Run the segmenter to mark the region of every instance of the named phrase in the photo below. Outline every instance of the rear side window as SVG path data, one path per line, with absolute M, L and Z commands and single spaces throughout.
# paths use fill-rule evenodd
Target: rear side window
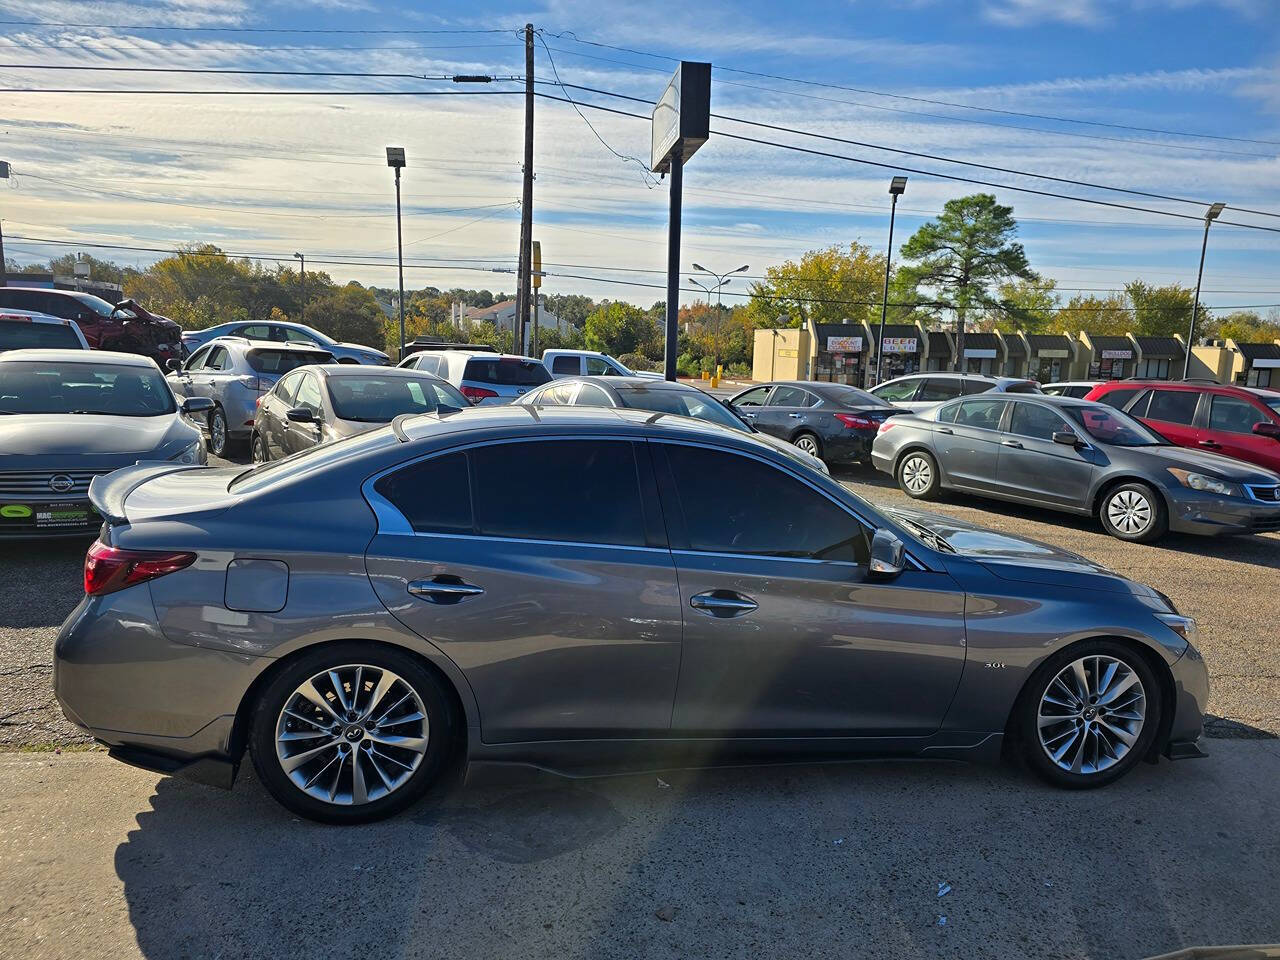
M 1177 390 L 1155 389 L 1145 416 L 1149 419 L 1178 424 L 1189 425 L 1193 423 L 1199 399 L 1199 393 L 1189 390 Z
M 535 386 L 548 382 L 551 378 L 544 365 L 537 361 L 505 358 L 472 358 L 468 360 L 463 376 L 464 380 L 481 383 L 512 386 Z
M 223 370 L 230 369 L 231 363 L 228 352 L 225 348 L 219 347 L 213 347 L 205 361 L 203 369 L 214 370 Z
M 639 546 L 646 544 L 644 516 L 633 443 L 623 441 L 566 440 L 510 442 L 475 448 L 469 452 L 473 481 L 476 526 L 478 533 L 500 537 Z M 513 484 L 512 477 L 524 478 Z
M 777 468 L 748 457 L 713 449 L 662 443 L 670 466 L 691 549 L 695 551 L 864 563 L 870 556 L 863 524 L 823 495 Z M 724 477 L 734 477 L 734 483 L 725 485 Z
M 952 399 L 961 395 L 961 381 L 957 378 L 927 378 L 915 399 L 920 402 L 938 402 Z
M 24 348 L 45 348 L 80 349 L 82 345 L 72 328 L 68 325 L 57 323 L 31 322 L 26 320 L 6 320 L 0 317 L 0 351 Z
M 1224 395 L 1212 395 L 1209 423 L 1209 430 L 1237 433 L 1252 433 L 1253 427 L 1257 422 L 1266 422 L 1268 418 L 1263 413 L 1248 402 L 1235 397 Z
M 324 352 L 312 352 L 291 350 L 253 349 L 246 352 L 246 358 L 251 368 L 257 373 L 280 374 L 307 364 L 322 364 L 332 361 L 331 355 Z
M 472 533 L 474 528 L 466 453 L 456 453 L 414 464 L 383 477 L 374 484 L 375 490 L 395 506 L 405 517 L 416 532 L 429 533 Z
M 816 402 L 816 397 L 802 389 L 788 386 L 777 386 L 769 399 L 768 406 L 787 407 L 810 407 Z
M 1142 392 L 1142 388 L 1125 388 L 1106 391 L 1096 399 L 1097 401 L 1122 410 L 1135 396 Z
M 556 356 L 553 360 L 552 372 L 558 374 L 576 374 L 580 372 L 580 362 L 578 357 L 561 355 L 562 356 Z
M 293 373 L 281 379 L 273 391 L 277 397 L 288 406 L 292 406 L 302 379 L 303 374 Z
M 438 356 L 431 356 L 423 355 L 418 358 L 416 362 L 416 369 L 433 374 L 439 374 L 441 358 Z
M 962 390 L 964 395 L 974 395 L 987 392 L 994 388 L 995 384 L 989 381 L 972 378 L 964 378 L 962 385 Z

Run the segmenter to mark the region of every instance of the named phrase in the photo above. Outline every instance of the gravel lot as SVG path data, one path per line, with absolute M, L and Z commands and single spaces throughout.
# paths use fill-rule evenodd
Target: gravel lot
M 1280 557 L 1280 535 L 1220 540 L 1172 535 L 1158 546 L 1129 545 L 1105 535 L 1094 522 L 1055 513 L 954 495 L 927 508 L 1072 549 L 1165 592 L 1183 612 L 1195 617 L 1201 626 L 1200 642 L 1212 675 L 1210 733 L 1220 737 L 1272 737 L 1280 735 L 1280 647 L 1275 626 L 1280 622 L 1280 590 L 1276 589 Z M 5 681 L 0 699 L 0 749 L 85 743 L 88 739 L 60 716 L 50 685 L 52 647 L 59 625 L 81 597 L 81 565 L 86 542 L 65 541 L 46 544 L 0 544 L 0 673 Z M 875 503 L 914 503 L 898 491 L 891 479 L 868 468 L 856 468 L 836 474 L 851 490 Z

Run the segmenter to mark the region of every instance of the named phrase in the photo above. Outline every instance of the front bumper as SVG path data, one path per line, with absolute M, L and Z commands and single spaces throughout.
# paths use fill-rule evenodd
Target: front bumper
M 1182 655 L 1170 666 L 1173 682 L 1173 712 L 1161 752 L 1170 759 L 1183 759 L 1208 756 L 1201 744 L 1204 734 L 1204 720 L 1209 694 L 1209 679 L 1207 667 L 1201 654 L 1193 644 L 1188 643 Z
M 1249 499 L 1218 496 L 1180 489 L 1172 492 L 1169 523 L 1170 529 L 1177 532 L 1210 536 L 1259 534 L 1280 531 L 1280 504 L 1271 504 Z

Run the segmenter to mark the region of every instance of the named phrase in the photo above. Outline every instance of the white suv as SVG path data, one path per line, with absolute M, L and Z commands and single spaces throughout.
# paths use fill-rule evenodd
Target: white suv
M 575 376 L 622 376 L 661 380 L 663 376 L 657 373 L 641 371 L 632 371 L 615 358 L 598 351 L 549 349 L 543 352 L 543 362 L 552 378 Z
M 456 387 L 475 405 L 509 403 L 530 390 L 553 379 L 542 362 L 529 357 L 476 350 L 423 350 L 407 357 L 397 365 L 402 368 L 419 370 L 438 376 Z

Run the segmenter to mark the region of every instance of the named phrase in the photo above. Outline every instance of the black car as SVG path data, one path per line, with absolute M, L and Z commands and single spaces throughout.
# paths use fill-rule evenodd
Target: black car
M 792 443 L 803 451 L 828 463 L 869 462 L 872 443 L 882 422 L 891 416 L 904 412 L 863 390 L 843 384 L 803 381 L 778 381 L 752 387 L 732 397 L 728 402 L 736 412 L 760 431 Z

